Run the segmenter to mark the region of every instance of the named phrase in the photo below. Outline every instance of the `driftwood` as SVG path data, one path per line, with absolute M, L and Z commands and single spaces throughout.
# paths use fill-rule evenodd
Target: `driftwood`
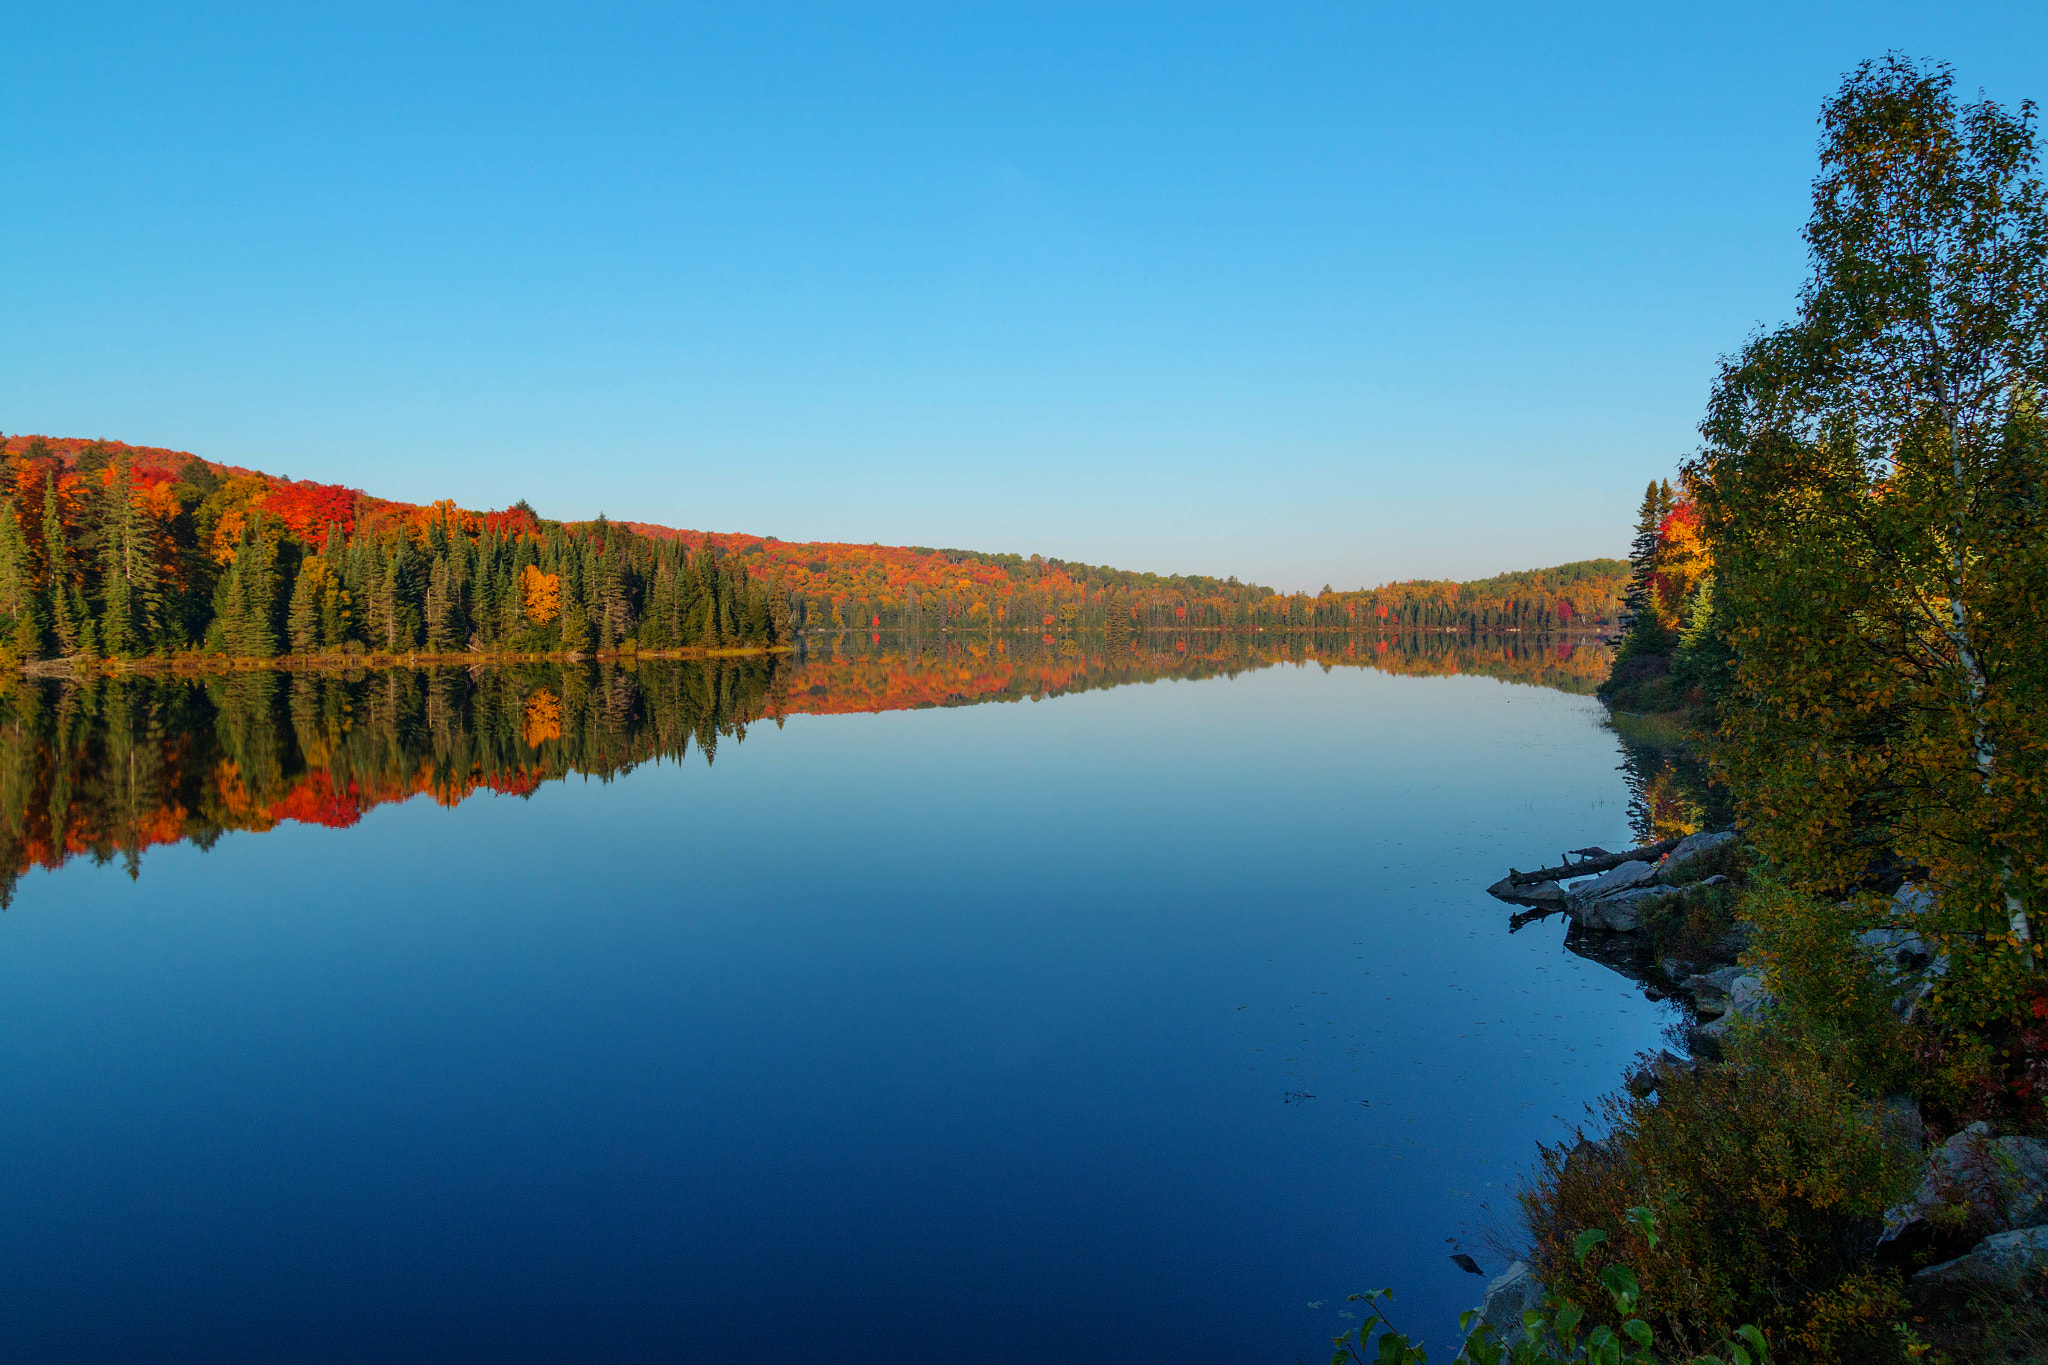
M 1608 870 L 1631 861 L 1653 861 L 1676 847 L 1682 839 L 1675 837 L 1655 844 L 1602 857 L 1587 858 L 1577 863 L 1527 872 L 1511 869 L 1507 880 L 1510 885 L 1517 886 L 1575 877 Z

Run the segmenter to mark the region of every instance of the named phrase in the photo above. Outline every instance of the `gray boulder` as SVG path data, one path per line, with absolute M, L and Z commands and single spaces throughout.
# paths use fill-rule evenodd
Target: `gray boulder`
M 1692 1066 L 1667 1050 L 1661 1050 L 1626 1078 L 1626 1088 L 1639 1098 L 1646 1098 L 1663 1088 L 1676 1078 L 1692 1074 Z
M 1546 1290 L 1533 1268 L 1525 1262 L 1516 1261 L 1489 1284 L 1474 1333 L 1490 1327 L 1502 1344 L 1510 1348 L 1526 1336 L 1521 1321 L 1524 1314 L 1541 1306 Z M 1468 1355 L 1462 1350 L 1457 1361 L 1468 1361 Z
M 1905 883 L 1895 892 L 1893 898 L 1895 916 L 1908 917 L 1931 912 L 1937 903 L 1932 893 L 1924 887 L 1911 883 Z
M 1711 947 L 1710 955 L 1714 961 L 1732 963 L 1749 950 L 1753 936 L 1753 926 L 1745 920 L 1737 923 Z
M 1709 1038 L 1716 1045 L 1723 1041 L 1736 1022 L 1757 1020 L 1767 1012 L 1774 1001 L 1759 975 L 1745 972 L 1734 977 L 1728 984 L 1726 1002 L 1720 1017 L 1696 1030 L 1696 1034 Z
M 1657 880 L 1666 884 L 1677 884 L 1690 879 L 1697 867 L 1712 854 L 1736 842 L 1739 836 L 1734 830 L 1709 833 L 1705 832 L 1692 835 L 1683 840 L 1657 864 L 1654 874 Z
M 1726 966 L 1707 973 L 1689 976 L 1679 984 L 1694 998 L 1697 1012 L 1703 1021 L 1718 1018 L 1729 1011 L 1730 991 L 1734 982 L 1746 973 L 1740 966 Z
M 1600 875 L 1589 884 L 1575 888 L 1573 894 L 1575 898 L 1591 899 L 1603 897 L 1617 892 L 1651 884 L 1656 878 L 1657 865 L 1649 862 L 1631 861 L 1622 864 Z
M 1912 1197 L 1887 1211 L 1879 1245 L 1911 1249 L 1951 1241 L 1955 1231 L 1975 1236 L 2048 1223 L 2048 1140 L 2019 1137 L 1993 1138 L 1988 1124 L 1979 1121 L 1953 1135 L 1930 1155 L 1921 1183 Z
M 1911 971 L 1923 969 L 1930 965 L 1934 957 L 1932 949 L 1920 935 L 1909 927 L 1896 925 L 1868 930 L 1858 935 L 1858 942 L 1897 969 Z
M 1643 913 L 1657 902 L 1681 894 L 1675 890 L 1650 886 L 1639 886 L 1593 898 L 1581 893 L 1572 896 L 1565 908 L 1574 921 L 1587 927 L 1615 932 L 1631 933 L 1639 929 Z
M 2016 1287 L 2034 1270 L 2048 1266 L 2048 1226 L 2036 1226 L 1990 1235 L 1964 1256 L 1920 1270 L 1911 1277 L 1917 1283 L 1943 1284 L 1968 1282 Z
M 1925 1145 L 1925 1124 L 1918 1101 L 1909 1095 L 1894 1095 L 1885 1100 L 1879 1111 L 1880 1125 L 1888 1137 L 1918 1153 Z
M 1564 888 L 1555 880 L 1517 885 L 1511 877 L 1505 878 L 1488 888 L 1488 893 L 1497 899 L 1534 908 L 1555 910 L 1564 908 L 1567 898 Z

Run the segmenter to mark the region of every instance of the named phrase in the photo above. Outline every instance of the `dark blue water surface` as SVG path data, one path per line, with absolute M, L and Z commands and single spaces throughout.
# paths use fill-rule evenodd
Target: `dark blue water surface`
M 376 805 L 353 829 L 300 824 L 151 849 L 133 881 L 120 858 L 26 874 L 0 927 L 0 1353 L 13 1360 L 1287 1361 L 1325 1359 L 1351 1290 L 1394 1285 L 1397 1318 L 1441 1347 L 1484 1286 L 1448 1261 L 1452 1238 L 1498 1272 L 1483 1230 L 1512 1226 L 1516 1178 L 1668 1022 L 1624 979 L 1564 951 L 1558 922 L 1519 931 L 1481 889 L 1507 868 L 1629 834 L 1617 746 L 1591 698 L 1482 678 L 1280 666 L 996 705 L 788 718 L 700 757 L 542 784 L 530 794 Z

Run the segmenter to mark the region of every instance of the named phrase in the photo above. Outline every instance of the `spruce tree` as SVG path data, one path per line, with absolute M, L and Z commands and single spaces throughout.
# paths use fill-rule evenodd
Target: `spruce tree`
M 41 626 L 37 600 L 31 577 L 32 570 L 27 539 L 12 499 L 0 496 L 0 619 L 0 626 L 6 630 L 7 646 L 17 659 L 35 658 L 41 653 Z
M 67 539 L 62 519 L 55 474 L 51 471 L 45 475 L 43 506 L 43 535 L 47 581 L 46 589 L 51 613 L 51 626 L 61 654 L 68 655 L 77 652 L 81 645 L 78 592 L 72 578 Z
M 107 485 L 101 500 L 99 555 L 103 602 L 101 646 L 108 655 L 127 657 L 146 652 L 155 644 L 162 608 L 155 537 L 149 517 L 135 505 L 132 469 L 125 458 L 118 463 L 114 479 Z
M 244 657 L 269 658 L 277 653 L 278 642 L 274 624 L 277 590 L 275 545 L 262 534 L 261 518 L 252 515 L 244 526 L 231 574 L 239 585 L 235 616 L 228 624 L 230 652 Z
M 294 580 L 287 613 L 287 630 L 292 654 L 308 655 L 318 652 L 321 638 L 321 619 L 318 587 L 325 565 L 318 556 L 304 559 Z
M 1670 630 L 1663 619 L 1655 582 L 1662 525 L 1672 506 L 1670 482 L 1650 481 L 1639 511 L 1636 532 L 1630 552 L 1631 573 L 1625 592 L 1625 603 L 1633 619 L 1624 646 L 1624 654 L 1659 654 L 1668 652 L 1673 642 Z

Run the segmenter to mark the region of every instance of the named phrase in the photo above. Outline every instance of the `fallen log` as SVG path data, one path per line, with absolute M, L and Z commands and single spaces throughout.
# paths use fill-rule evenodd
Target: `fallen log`
M 1571 878 L 1609 870 L 1631 861 L 1654 861 L 1677 846 L 1681 838 L 1675 837 L 1652 845 L 1556 867 L 1527 872 L 1511 869 L 1506 881 L 1511 887 L 1547 881 Z

